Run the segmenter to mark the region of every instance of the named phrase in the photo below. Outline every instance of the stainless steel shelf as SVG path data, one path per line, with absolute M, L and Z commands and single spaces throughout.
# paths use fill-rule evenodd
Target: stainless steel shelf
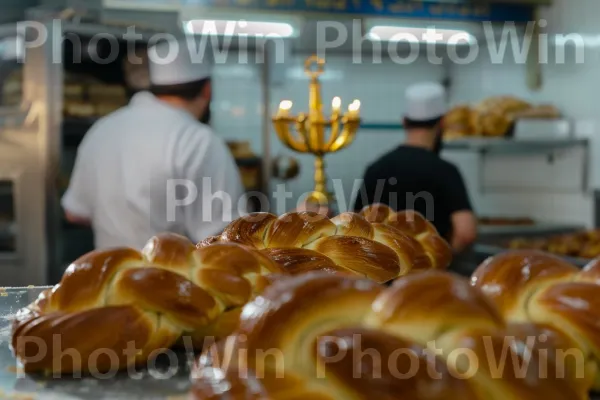
M 581 158 L 582 168 L 583 172 L 581 176 L 581 188 L 577 192 L 585 192 L 589 190 L 589 143 L 588 139 L 581 138 L 547 139 L 522 139 L 500 138 L 465 138 L 461 139 L 449 140 L 444 142 L 444 150 L 449 151 L 464 151 L 473 152 L 479 155 L 478 160 L 480 172 L 484 169 L 484 165 L 489 156 L 500 155 L 520 155 L 524 156 L 535 155 L 541 155 L 546 156 L 550 164 L 554 158 L 560 155 L 560 152 L 570 149 L 577 148 L 583 149 Z M 483 179 L 483 173 L 479 173 L 479 192 L 485 193 L 485 185 Z
M 469 138 L 467 139 L 457 139 L 444 142 L 444 150 L 457 150 L 474 151 L 482 153 L 542 153 L 574 147 L 585 147 L 589 144 L 587 139 L 578 139 L 574 138 L 562 139 L 530 139 L 526 140 L 522 139 L 490 138 Z

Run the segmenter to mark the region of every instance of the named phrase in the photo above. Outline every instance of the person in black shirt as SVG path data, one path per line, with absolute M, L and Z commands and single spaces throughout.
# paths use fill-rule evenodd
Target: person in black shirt
M 354 205 L 355 212 L 366 206 L 375 203 L 384 203 L 396 210 L 412 209 L 421 213 L 435 225 L 441 235 L 447 239 L 456 252 L 461 252 L 475 241 L 477 230 L 476 221 L 463 179 L 459 171 L 453 164 L 440 158 L 439 153 L 441 149 L 441 123 L 446 110 L 445 91 L 441 85 L 433 83 L 422 83 L 411 86 L 406 93 L 407 110 L 404 120 L 406 135 L 405 143 L 392 150 L 370 165 L 365 172 L 363 182 Z

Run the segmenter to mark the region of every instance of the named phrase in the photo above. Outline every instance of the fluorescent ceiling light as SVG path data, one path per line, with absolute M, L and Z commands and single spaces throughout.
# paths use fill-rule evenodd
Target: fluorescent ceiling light
M 24 55 L 25 49 L 25 45 L 24 40 L 22 36 L 14 36 L 16 37 L 11 37 L 0 39 L 0 60 L 13 60 L 22 61 Z
M 367 32 L 367 38 L 374 41 L 406 42 L 413 43 L 433 43 L 453 45 L 471 44 L 476 41 L 475 36 L 468 32 L 463 30 L 447 29 L 440 29 L 433 27 L 407 27 L 380 25 L 375 25 Z
M 149 0 L 139 0 L 135 1 L 127 0 L 102 0 L 102 8 L 107 9 L 113 9 L 135 11 L 162 11 L 166 12 L 173 11 L 178 11 L 181 7 L 180 2 L 171 0 L 161 1 L 161 2 Z
M 253 21 L 239 20 L 200 19 L 199 19 L 184 21 L 184 28 L 186 33 L 200 35 L 235 36 L 242 36 L 240 35 L 259 37 L 280 37 L 285 38 L 295 36 L 296 30 L 291 24 L 282 22 Z
M 574 46 L 577 48 L 596 48 L 600 47 L 600 35 L 572 33 L 571 33 L 569 34 L 556 34 L 550 37 L 552 43 L 558 47 Z

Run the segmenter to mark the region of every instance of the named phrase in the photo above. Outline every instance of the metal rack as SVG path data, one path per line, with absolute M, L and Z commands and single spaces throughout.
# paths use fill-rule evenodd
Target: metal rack
M 576 147 L 588 147 L 588 139 L 577 139 L 573 138 L 565 139 L 532 139 L 528 140 L 501 138 L 473 138 L 471 139 L 457 139 L 444 142 L 444 149 L 453 150 L 475 151 L 484 154 L 513 154 L 517 153 L 522 154 L 533 154 L 546 153 L 563 150 L 567 148 Z
M 507 155 L 518 155 L 523 156 L 532 155 L 546 155 L 549 162 L 552 162 L 560 153 L 570 149 L 579 148 L 583 149 L 583 156 L 581 159 L 583 173 L 581 177 L 580 192 L 587 192 L 590 186 L 589 179 L 590 154 L 589 153 L 589 140 L 584 138 L 544 139 L 523 139 L 501 138 L 466 138 L 446 141 L 444 144 L 444 150 L 453 151 L 462 151 L 473 152 L 478 154 L 479 171 L 483 171 L 486 161 L 489 157 Z M 482 194 L 485 192 L 483 174 L 479 173 L 478 188 Z

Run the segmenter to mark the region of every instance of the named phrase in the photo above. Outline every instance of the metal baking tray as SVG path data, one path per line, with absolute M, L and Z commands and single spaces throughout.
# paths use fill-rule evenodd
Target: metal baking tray
M 480 230 L 479 237 L 472 251 L 482 257 L 492 256 L 509 250 L 509 245 L 510 241 L 516 238 L 543 238 L 550 237 L 578 232 L 584 230 L 584 227 L 576 226 L 549 224 L 536 224 L 529 226 L 505 226 L 485 227 Z M 556 255 L 564 259 L 572 264 L 582 267 L 592 260 L 583 258 Z
M 11 325 L 14 314 L 21 308 L 31 303 L 46 288 L 40 287 L 33 288 L 14 288 L 0 289 L 0 399 L 39 400 L 78 400 L 82 399 L 103 400 L 125 399 L 156 400 L 186 400 L 190 384 L 190 363 L 184 352 L 177 354 L 178 365 L 156 362 L 156 369 L 143 371 L 132 379 L 125 373 L 106 380 L 84 377 L 77 379 L 67 379 L 27 375 L 22 372 L 10 349 Z
M 479 235 L 484 238 L 524 236 L 547 236 L 574 232 L 585 229 L 581 226 L 562 224 L 538 223 L 528 225 L 479 225 Z

